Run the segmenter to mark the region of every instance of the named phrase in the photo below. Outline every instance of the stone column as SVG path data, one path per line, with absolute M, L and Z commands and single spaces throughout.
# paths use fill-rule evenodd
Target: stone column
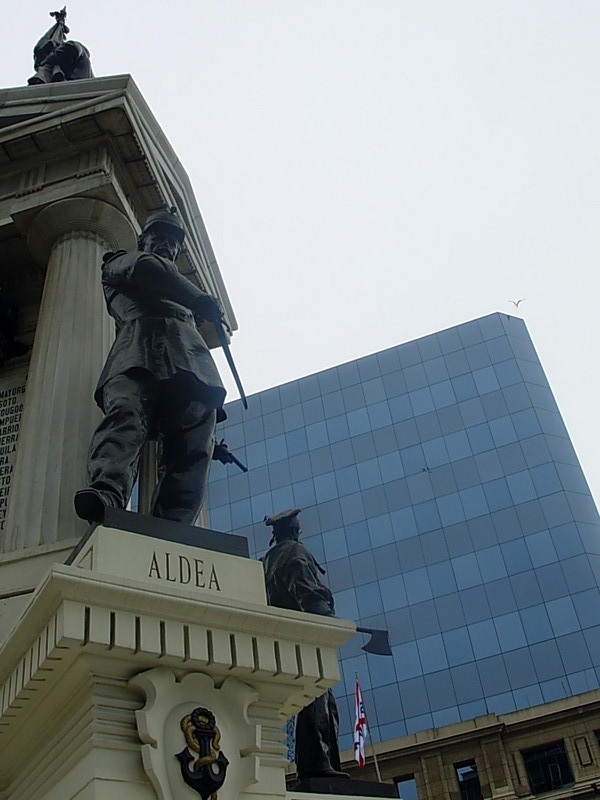
M 76 517 L 73 507 L 73 492 L 85 485 L 87 453 L 92 432 L 102 416 L 93 399 L 93 393 L 106 356 L 114 337 L 113 324 L 105 308 L 100 277 L 102 255 L 106 250 L 131 249 L 135 246 L 135 232 L 122 212 L 105 202 L 88 198 L 73 198 L 52 203 L 37 214 L 28 230 L 28 245 L 37 261 L 48 266 L 32 352 L 14 472 L 9 497 L 3 550 L 13 551 L 80 537 L 85 532 L 86 523 Z

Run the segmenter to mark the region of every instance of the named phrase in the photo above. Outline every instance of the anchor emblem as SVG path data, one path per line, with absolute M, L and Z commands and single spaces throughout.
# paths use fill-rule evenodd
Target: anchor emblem
M 180 725 L 188 746 L 174 756 L 179 760 L 183 780 L 205 800 L 217 800 L 217 791 L 224 783 L 229 762 L 220 749 L 221 732 L 217 726 L 214 714 L 207 708 L 199 707 L 181 719 Z M 198 754 L 198 758 L 194 761 L 194 756 L 190 750 Z M 190 763 L 195 762 L 190 769 Z

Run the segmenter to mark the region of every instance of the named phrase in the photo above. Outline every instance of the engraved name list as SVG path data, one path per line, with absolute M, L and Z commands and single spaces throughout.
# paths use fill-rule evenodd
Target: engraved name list
M 13 374 L 0 381 L 0 531 L 4 530 L 9 494 L 14 467 L 18 436 L 23 408 L 25 393 L 26 376 L 22 374 Z

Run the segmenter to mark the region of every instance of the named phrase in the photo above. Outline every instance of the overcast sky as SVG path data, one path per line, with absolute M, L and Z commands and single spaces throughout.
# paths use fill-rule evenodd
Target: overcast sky
M 591 0 L 172 0 L 167 2 L 69 2 L 70 36 L 89 46 L 96 75 L 131 73 L 189 174 L 240 325 L 232 346 L 247 394 L 496 311 L 515 312 L 508 299 L 526 298 L 518 310 L 526 321 L 595 496 L 600 499 L 598 404 L 598 258 L 600 250 L 600 173 L 599 150 L 600 2 Z M 23 0 L 10 6 L 0 58 L 3 87 L 24 85 L 32 70 L 31 48 L 51 22 L 49 0 Z

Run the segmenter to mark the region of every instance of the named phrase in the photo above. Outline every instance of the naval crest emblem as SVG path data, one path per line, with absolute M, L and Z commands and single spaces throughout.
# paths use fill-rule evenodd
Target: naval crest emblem
M 182 718 L 180 724 L 187 746 L 174 756 L 179 760 L 183 780 L 205 800 L 217 800 L 217 791 L 224 783 L 229 762 L 220 748 L 221 733 L 216 724 L 215 716 L 208 708 L 198 707 Z

